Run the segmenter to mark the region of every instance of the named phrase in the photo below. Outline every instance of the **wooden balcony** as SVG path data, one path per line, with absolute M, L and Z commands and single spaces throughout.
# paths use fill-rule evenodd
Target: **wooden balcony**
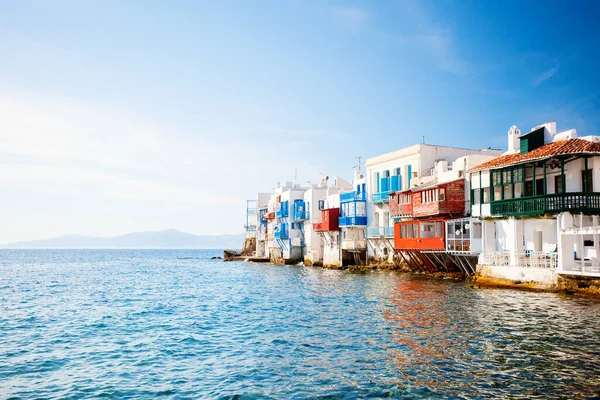
M 491 202 L 490 207 L 492 216 L 528 216 L 548 214 L 554 214 L 564 212 L 600 213 L 600 193 L 564 193 L 543 195 L 496 201 Z
M 339 231 L 339 208 L 328 209 L 322 210 L 322 222 L 313 223 L 313 230 L 316 232 L 335 231 Z

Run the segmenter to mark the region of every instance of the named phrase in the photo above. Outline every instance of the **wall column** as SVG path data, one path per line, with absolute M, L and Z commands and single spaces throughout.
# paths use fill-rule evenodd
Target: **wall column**
M 534 162 L 532 165 L 532 188 L 533 196 L 535 196 L 537 195 L 536 184 L 536 167 Z
M 543 195 L 546 195 L 547 193 L 547 166 L 545 161 L 544 160 L 543 169 Z

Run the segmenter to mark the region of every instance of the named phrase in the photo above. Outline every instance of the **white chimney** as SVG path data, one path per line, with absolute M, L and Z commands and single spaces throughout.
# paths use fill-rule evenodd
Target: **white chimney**
M 512 154 L 510 153 L 515 153 L 520 152 L 520 143 L 519 139 L 520 131 L 517 127 L 513 125 L 509 130 L 508 133 L 508 149 L 507 153 Z

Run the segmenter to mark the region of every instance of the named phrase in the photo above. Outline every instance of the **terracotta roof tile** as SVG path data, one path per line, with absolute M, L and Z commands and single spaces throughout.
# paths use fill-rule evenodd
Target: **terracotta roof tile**
M 489 161 L 471 168 L 468 172 L 474 172 L 491 169 L 495 169 L 525 162 L 544 159 L 558 155 L 588 153 L 595 154 L 600 154 L 600 143 L 595 143 L 587 140 L 576 138 L 549 143 L 536 149 L 524 154 L 517 153 L 500 156 Z

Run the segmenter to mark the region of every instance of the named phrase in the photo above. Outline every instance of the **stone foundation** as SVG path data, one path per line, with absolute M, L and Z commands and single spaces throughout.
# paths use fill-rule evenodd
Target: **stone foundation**
M 477 274 L 472 278 L 475 288 L 507 288 L 532 291 L 557 292 L 562 292 L 582 295 L 600 298 L 600 278 L 587 277 L 564 275 L 557 274 L 555 270 L 546 268 L 518 267 L 506 266 L 477 265 Z

